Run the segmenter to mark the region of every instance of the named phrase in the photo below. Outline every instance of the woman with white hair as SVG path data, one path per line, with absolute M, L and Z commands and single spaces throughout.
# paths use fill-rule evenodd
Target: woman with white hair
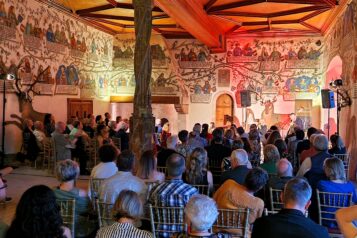
M 88 216 L 90 209 L 90 204 L 88 194 L 85 190 L 80 189 L 75 186 L 80 170 L 78 163 L 69 159 L 68 159 L 58 162 L 56 169 L 56 177 L 61 184 L 54 189 L 55 196 L 58 200 L 62 200 L 75 199 L 76 206 L 75 207 L 76 226 L 75 229 L 76 237 L 85 237 L 92 233 L 95 227 L 95 223 L 89 221 Z
M 173 237 L 180 238 L 201 237 L 210 238 L 231 237 L 231 235 L 222 233 L 212 234 L 210 230 L 211 230 L 212 226 L 216 220 L 218 216 L 218 212 L 217 207 L 215 201 L 207 196 L 199 194 L 200 195 L 194 195 L 189 201 L 186 206 L 184 210 L 186 223 L 188 226 L 188 234 L 182 234 L 184 233 L 174 235 Z

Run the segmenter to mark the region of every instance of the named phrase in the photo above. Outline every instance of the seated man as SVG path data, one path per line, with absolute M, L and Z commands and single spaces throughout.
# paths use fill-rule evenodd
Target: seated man
M 36 121 L 34 124 L 34 129 L 33 134 L 34 134 L 36 138 L 37 144 L 40 150 L 43 151 L 43 145 L 47 138 L 44 132 L 44 127 L 42 122 L 40 121 Z
M 251 238 L 276 238 L 280 237 L 299 238 L 328 238 L 329 236 L 326 229 L 319 225 L 318 225 L 304 215 L 309 207 L 311 202 L 310 200 L 312 192 L 311 188 L 306 180 L 302 178 L 294 178 L 287 183 L 282 196 L 284 205 L 284 208 L 277 214 L 257 219 L 254 224 Z
M 269 187 L 273 188 L 274 189 L 278 189 L 283 190 L 285 185 L 289 180 L 293 178 L 293 168 L 290 162 L 286 159 L 281 159 L 277 164 L 277 176 L 272 176 L 269 180 Z
M 174 153 L 167 159 L 166 164 L 168 176 L 168 180 L 165 182 L 158 185 L 151 190 L 149 197 L 149 202 L 155 206 L 176 207 L 184 207 L 192 196 L 198 193 L 197 189 L 188 184 L 184 183 L 182 180 L 182 174 L 185 170 L 185 160 L 183 156 L 179 154 Z M 176 226 L 165 225 L 165 229 L 172 231 L 180 232 Z M 164 233 L 161 235 L 164 237 L 169 237 L 170 234 Z
M 237 149 L 232 152 L 230 162 L 231 160 L 231 170 L 228 170 L 222 173 L 221 177 L 221 181 L 220 184 L 223 184 L 226 180 L 231 179 L 238 183 L 242 185 L 244 184 L 245 178 L 248 173 L 251 170 L 246 166 L 249 164 L 248 155 L 244 149 Z
M 249 216 L 249 223 L 252 224 L 257 218 L 261 217 L 264 209 L 264 204 L 263 200 L 259 198 L 254 196 L 254 192 L 255 193 L 265 186 L 268 179 L 268 175 L 266 171 L 260 168 L 255 168 L 250 170 L 245 179 L 244 185 L 239 184 L 233 180 L 230 179 L 223 183 L 223 184 L 216 192 L 213 197 L 217 204 L 219 209 L 228 209 L 247 208 L 251 209 Z
M 141 179 L 137 177 L 132 174 L 133 165 L 135 160 L 134 154 L 128 150 L 124 150 L 120 155 L 117 161 L 117 166 L 119 170 L 116 174 L 105 180 L 99 190 L 100 199 L 108 203 L 114 204 L 115 201 L 121 191 L 125 189 L 134 191 L 141 197 L 143 202 L 145 202 L 146 195 L 147 191 L 147 187 L 145 183 Z
M 176 153 L 176 147 L 178 143 L 178 137 L 175 135 L 168 137 L 168 139 L 166 141 L 167 148 L 162 147 L 162 149 L 158 152 L 157 157 L 157 166 L 161 167 L 165 167 L 167 158 L 173 154 L 174 153 Z

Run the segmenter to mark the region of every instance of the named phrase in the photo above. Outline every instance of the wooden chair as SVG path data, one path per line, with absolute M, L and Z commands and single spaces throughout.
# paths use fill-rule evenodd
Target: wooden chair
M 149 207 L 150 211 L 150 217 L 153 235 L 153 238 L 160 237 L 164 234 L 170 237 L 172 234 L 180 232 L 187 232 L 187 226 L 184 222 L 184 207 L 166 207 L 152 206 L 150 203 Z
M 222 172 L 222 162 L 216 161 L 218 160 L 213 160 L 209 159 L 208 162 L 209 171 L 211 171 L 213 179 L 213 181 L 216 187 L 219 183 L 220 185 L 220 181 Z
M 51 161 L 51 157 L 53 154 L 52 147 L 53 147 L 50 139 L 49 139 L 45 141 L 44 140 L 43 147 L 43 155 L 42 164 L 42 168 L 45 168 L 46 163 L 47 164 L 47 168 L 49 169 Z
M 95 136 L 94 138 L 90 139 L 89 143 L 87 144 L 86 145 L 85 150 L 89 157 L 89 161 L 88 166 L 90 169 L 97 165 L 97 149 L 98 151 L 97 140 Z
M 198 190 L 199 194 L 202 194 L 208 196 L 210 195 L 210 192 L 209 185 L 190 185 L 196 188 Z
M 56 144 L 53 138 L 50 139 L 51 148 L 52 150 L 51 149 L 51 154 L 49 158 L 50 160 L 48 168 L 48 170 L 54 174 L 56 170 L 57 160 L 57 155 Z
M 167 167 L 162 167 L 158 166 L 157 169 L 157 171 L 161 172 L 165 174 L 166 177 L 167 175 Z
M 57 204 L 58 204 L 60 208 L 60 212 L 63 220 L 64 225 L 68 227 L 71 231 L 72 237 L 75 237 L 75 205 L 76 207 L 75 199 L 61 200 L 57 199 Z
M 269 193 L 271 209 L 272 212 L 276 212 L 280 211 L 283 207 L 283 203 L 281 199 L 281 196 L 282 190 L 278 189 L 274 189 L 270 187 L 269 188 Z
M 217 219 L 215 223 L 213 225 L 213 230 L 216 231 L 220 231 L 231 232 L 228 230 L 234 230 L 234 232 L 232 232 L 234 237 L 240 237 L 247 238 L 249 233 L 249 220 L 248 222 L 250 210 L 249 208 L 239 208 L 234 210 L 228 209 L 218 209 L 219 214 Z
M 106 203 L 104 202 L 100 202 L 99 199 L 96 199 L 96 208 L 98 217 L 98 221 L 99 227 L 102 227 L 111 225 L 116 222 L 115 221 L 112 212 L 113 204 Z
M 94 205 L 96 199 L 99 199 L 99 190 L 101 186 L 105 179 L 94 178 L 90 177 L 90 194 L 91 200 L 93 204 Z M 95 208 L 97 206 L 92 206 Z
M 352 202 L 352 193 L 336 193 L 322 192 L 317 189 L 317 200 L 318 204 L 319 222 L 320 225 L 327 226 L 329 231 L 330 237 L 343 237 L 340 232 L 336 223 L 335 212 L 339 209 L 345 207 L 349 207 Z M 337 228 L 331 228 L 330 225 L 332 225 Z
M 117 137 L 112 137 L 113 144 L 120 150 L 121 150 L 121 139 Z
M 346 177 L 347 181 L 349 177 L 349 175 L 350 161 L 350 157 L 348 153 L 344 154 L 334 154 L 333 156 L 338 158 L 342 160 L 343 161 Z

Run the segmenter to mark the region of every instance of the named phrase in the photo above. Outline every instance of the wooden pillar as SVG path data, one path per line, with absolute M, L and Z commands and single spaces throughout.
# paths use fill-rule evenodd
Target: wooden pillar
M 132 116 L 130 120 L 131 127 L 130 128 L 130 147 L 138 159 L 145 150 L 152 149 L 152 135 L 154 131 L 154 126 L 155 120 L 152 114 L 150 84 L 152 69 L 150 46 L 150 41 L 152 26 L 152 9 L 153 5 L 151 0 L 133 0 L 134 9 L 135 33 L 136 38 L 134 60 L 134 68 L 136 87 L 135 85 L 134 104 L 134 108 Z

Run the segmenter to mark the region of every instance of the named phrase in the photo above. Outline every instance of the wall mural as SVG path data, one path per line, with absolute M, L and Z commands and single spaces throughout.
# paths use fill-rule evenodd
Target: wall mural
M 111 69 L 112 53 L 112 36 L 94 29 L 67 15 L 34 0 L 25 0 L 21 1 L 13 0 L 0 0 L 0 50 L 2 56 L 0 64 L 3 71 L 10 72 L 15 70 L 23 85 L 28 85 L 32 84 L 36 76 L 45 70 L 33 89 L 41 95 L 54 95 L 58 94 L 73 95 L 78 95 L 81 90 L 81 97 L 91 97 L 107 95 L 108 94 L 97 95 L 96 86 L 101 77 L 105 75 Z M 18 68 L 14 67 L 20 62 L 24 62 Z

